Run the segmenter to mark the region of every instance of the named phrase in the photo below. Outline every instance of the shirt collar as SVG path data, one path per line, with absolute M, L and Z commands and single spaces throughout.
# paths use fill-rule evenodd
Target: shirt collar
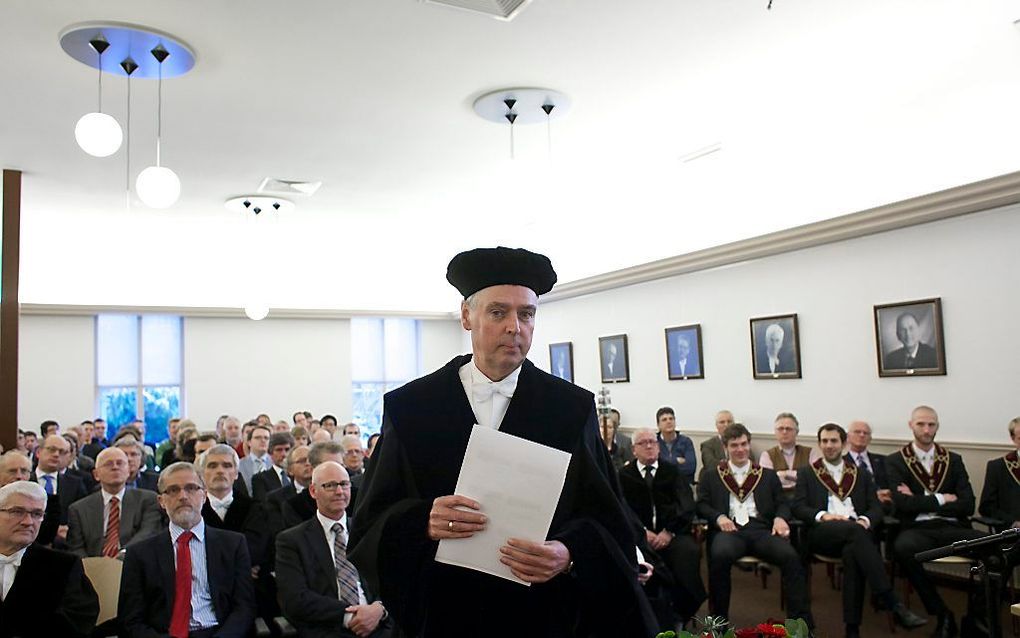
M 327 517 L 317 510 L 316 515 L 317 518 L 324 531 L 327 535 L 332 534 L 332 527 L 334 524 L 339 522 L 345 532 L 349 532 L 347 524 L 347 517 L 345 511 L 341 516 L 339 520 L 334 520 Z
M 10 556 L 6 556 L 0 553 L 0 562 L 12 565 L 16 568 L 20 566 L 27 548 L 27 545 Z
M 641 463 L 642 471 L 643 472 L 645 467 L 651 467 L 653 471 L 653 472 L 657 472 L 658 466 L 658 461 L 657 459 L 648 465 Z
M 836 464 L 830 464 L 823 456 L 823 463 L 830 473 L 831 474 L 835 474 L 843 472 L 844 464 L 841 458 Z
M 935 450 L 934 444 L 929 451 L 926 452 L 920 449 L 916 444 L 916 442 L 911 443 L 914 452 L 916 456 L 922 459 L 926 459 L 933 458 Z
M 194 536 L 199 542 L 204 543 L 205 525 L 203 518 L 199 518 L 198 523 L 190 529 Z M 172 544 L 175 545 L 179 536 L 188 530 L 183 529 L 171 521 L 169 525 L 169 528 Z
M 729 466 L 731 470 L 734 474 L 742 474 L 748 472 L 751 467 L 751 463 L 749 459 L 743 467 L 737 467 L 732 461 L 728 462 Z
M 229 508 L 233 501 L 233 493 L 231 490 L 222 500 L 209 493 L 207 496 L 211 507 L 216 508 Z
M 126 485 L 121 488 L 119 492 L 115 494 L 108 493 L 105 489 L 101 489 L 104 505 L 104 507 L 108 505 L 113 497 L 117 498 L 119 503 L 123 503 L 124 497 L 126 490 Z
M 502 380 L 496 381 L 491 380 L 482 372 L 477 367 L 474 356 L 468 364 L 471 377 L 472 384 L 477 384 L 494 383 L 511 385 L 515 387 L 521 370 L 522 366 L 519 366 Z

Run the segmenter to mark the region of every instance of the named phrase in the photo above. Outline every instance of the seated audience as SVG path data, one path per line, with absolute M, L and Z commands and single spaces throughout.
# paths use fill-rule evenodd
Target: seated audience
M 777 445 L 761 453 L 758 464 L 763 467 L 773 469 L 779 478 L 785 494 L 788 498 L 792 497 L 797 478 L 797 470 L 803 467 L 807 467 L 820 458 L 820 454 L 815 448 L 811 448 L 797 444 L 797 436 L 799 432 L 799 422 L 793 414 L 788 412 L 784 412 L 777 415 L 774 425 Z
M 352 479 L 363 474 L 365 454 L 363 444 L 359 435 L 351 434 L 344 434 L 340 442 L 344 452 L 343 463 L 348 473 Z
M 168 437 L 157 446 L 155 450 L 156 457 L 159 461 L 160 467 L 165 467 L 173 462 L 171 452 L 175 447 L 177 443 L 177 437 L 182 421 L 180 418 L 171 418 L 168 422 Z M 194 426 L 193 422 L 187 421 L 189 425 Z
M 39 449 L 39 459 L 38 464 L 30 479 L 42 486 L 50 498 L 56 498 L 59 504 L 59 525 L 56 535 L 57 542 L 62 545 L 66 538 L 69 508 L 71 504 L 87 495 L 87 491 L 81 477 L 63 471 L 71 450 L 71 444 L 59 434 L 51 434 L 45 438 Z
M 303 411 L 297 411 L 292 416 L 292 421 L 294 428 L 300 427 L 304 428 L 307 427 L 308 418 Z
M 128 460 L 128 476 L 126 482 L 127 489 L 141 489 L 156 492 L 157 488 L 158 474 L 154 471 L 143 468 L 144 449 L 140 442 L 132 434 L 126 434 L 114 440 L 113 447 L 123 450 Z
M 789 542 L 790 531 L 788 520 L 791 516 L 787 499 L 783 497 L 781 485 L 775 471 L 750 461 L 750 433 L 741 425 L 736 424 L 724 430 L 723 439 L 729 460 L 721 462 L 713 471 L 703 471 L 698 487 L 697 511 L 709 524 L 709 601 L 710 613 L 728 618 L 731 592 L 731 567 L 741 557 L 749 555 L 776 566 L 781 570 L 788 617 L 803 619 L 809 626 L 813 626 L 804 568 L 796 551 Z
M 186 446 L 188 442 L 196 439 L 198 435 L 197 425 L 193 422 L 189 420 L 183 420 L 179 425 L 173 446 L 165 452 L 159 463 L 159 467 L 167 467 L 175 462 L 182 461 L 192 462 L 194 458 L 187 458 L 188 454 L 186 450 Z
M 308 446 L 310 443 L 310 435 L 306 428 L 302 426 L 296 426 L 290 431 L 295 440 L 295 446 Z
M 82 557 L 106 556 L 116 558 L 122 549 L 133 543 L 159 532 L 162 522 L 156 495 L 148 490 L 126 490 L 125 486 L 128 473 L 128 460 L 126 454 L 118 447 L 104 449 L 98 456 L 95 474 L 101 489 L 73 503 L 69 511 L 69 526 L 67 540 L 68 550 Z
M 914 558 L 916 553 L 950 544 L 956 541 L 981 537 L 983 533 L 970 527 L 969 518 L 974 512 L 975 498 L 966 469 L 960 456 L 934 443 L 939 424 L 937 413 L 929 406 L 919 406 L 912 411 L 909 424 L 914 440 L 887 457 L 887 467 L 897 515 L 901 522 L 902 529 L 895 539 L 894 550 L 896 558 L 929 614 L 938 618 L 935 636 L 956 636 L 957 630 L 956 621 L 921 563 Z
M 378 441 L 381 436 L 381 433 L 374 433 L 369 436 L 367 443 L 366 454 L 366 458 L 370 459 L 372 455 Z
M 119 613 L 121 624 L 128 638 L 170 635 L 175 638 L 244 638 L 252 631 L 255 613 L 251 567 L 245 537 L 237 533 L 205 525 L 201 512 L 206 496 L 202 478 L 191 464 L 180 462 L 165 468 L 159 479 L 159 502 L 170 518 L 169 529 L 131 545 L 125 556 L 120 590 Z
M 333 441 L 333 437 L 331 433 L 327 430 L 323 428 L 315 430 L 312 434 L 311 439 L 311 443 L 313 444 Z
M 696 479 L 697 461 L 692 440 L 677 431 L 675 413 L 671 407 L 662 407 L 656 413 L 656 420 L 659 433 L 660 455 L 661 459 L 678 465 L 680 471 L 690 483 L 694 483 Z
M 674 464 L 659 461 L 659 445 L 655 431 L 650 428 L 641 428 L 633 434 L 634 459 L 620 470 L 619 475 L 624 500 L 640 520 L 648 545 L 661 556 L 673 577 L 673 606 L 681 621 L 686 623 L 707 598 L 700 572 L 700 548 L 691 535 L 691 523 L 695 514 L 695 503 L 690 483 Z
M 336 636 L 346 637 L 383 636 L 388 627 L 387 612 L 380 601 L 366 590 L 357 570 L 346 557 L 350 520 L 346 511 L 350 494 L 350 478 L 342 464 L 328 461 L 318 465 L 313 472 L 309 491 L 316 502 L 316 513 L 311 519 L 280 534 L 276 542 L 276 569 L 284 614 L 301 636 L 306 638 Z
M 290 433 L 290 426 L 288 422 L 284 420 L 278 420 L 272 427 L 273 433 Z
M 869 452 L 868 448 L 872 439 L 872 432 L 869 424 L 858 420 L 850 423 L 848 430 L 849 449 L 847 456 L 854 464 L 868 471 L 876 486 L 876 494 L 886 513 L 891 512 L 892 496 L 884 456 Z
M 601 437 L 609 453 L 615 469 L 619 470 L 625 464 L 633 459 L 633 451 L 630 438 L 619 431 L 621 418 L 619 410 L 611 409 L 607 415 L 600 415 L 599 420 Z
M 272 465 L 264 471 L 255 474 L 251 479 L 252 491 L 251 496 L 259 501 L 264 501 L 268 493 L 281 488 L 290 483 L 285 467 L 285 462 L 288 454 L 294 446 L 294 437 L 288 432 L 274 432 L 269 439 L 269 457 Z
M 979 509 L 981 515 L 1002 521 L 1005 527 L 1020 527 L 1020 458 L 1017 453 L 1020 448 L 1020 416 L 1008 422 L 1008 431 L 1013 444 L 1017 448 L 1004 456 L 987 461 L 985 481 L 981 495 Z
M 99 612 L 98 596 L 83 570 L 81 559 L 74 555 L 46 548 L 35 542 L 45 513 L 48 496 L 43 488 L 32 482 L 19 480 L 0 487 L 0 637 L 34 636 L 49 637 L 86 637 L 91 635 Z
M 30 459 L 34 460 L 37 458 L 38 438 L 34 432 L 30 431 L 24 431 L 24 442 L 26 454 Z
M 272 433 L 271 428 L 266 425 L 256 424 L 247 433 L 248 454 L 240 459 L 239 470 L 248 494 L 253 494 L 252 478 L 256 474 L 269 469 L 272 463 L 269 453 L 269 446 Z
M 910 629 L 924 625 L 927 621 L 906 608 L 895 594 L 872 531 L 881 521 L 882 511 L 871 474 L 843 455 L 848 434 L 836 423 L 826 423 L 818 429 L 818 440 L 822 458 L 799 470 L 792 512 L 806 525 L 806 540 L 808 553 L 843 559 L 843 615 L 847 638 L 859 638 L 864 601 L 865 582 L 892 613 L 898 625 Z
M 729 410 L 722 410 L 717 413 L 715 419 L 715 425 L 718 435 L 709 438 L 701 443 L 700 448 L 703 471 L 707 468 L 715 468 L 721 461 L 726 460 L 725 448 L 722 444 L 722 434 L 725 429 L 735 423 L 733 415 Z
M 45 420 L 40 425 L 40 434 L 42 439 L 46 439 L 50 434 L 60 434 L 60 426 L 58 422 L 54 420 Z

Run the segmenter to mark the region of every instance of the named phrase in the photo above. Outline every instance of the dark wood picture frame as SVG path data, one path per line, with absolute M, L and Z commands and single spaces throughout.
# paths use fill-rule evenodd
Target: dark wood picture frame
M 878 372 L 880 377 L 938 376 L 947 374 L 941 298 L 924 299 L 878 305 L 874 306 L 874 318 Z M 916 340 L 913 357 L 909 356 L 908 346 L 903 338 Z M 900 334 L 902 320 L 904 333 Z
M 753 318 L 749 320 L 750 327 L 752 372 L 755 379 L 764 380 L 797 379 L 802 378 L 799 336 L 798 314 L 787 314 Z M 774 336 L 777 332 L 770 327 L 776 324 L 781 330 L 780 344 L 774 370 L 768 354 L 768 342 L 770 338 L 770 332 Z
M 573 383 L 574 381 L 574 366 L 572 342 L 549 343 L 550 367 L 550 372 L 552 375 Z M 564 365 L 562 371 L 557 364 L 557 354 L 562 354 L 564 357 Z
M 704 379 L 704 364 L 701 323 L 665 328 L 666 352 L 666 363 L 667 375 L 670 380 L 681 380 Z M 688 345 L 689 355 L 681 371 L 679 352 L 679 337 L 685 337 Z
M 627 339 L 627 334 L 621 334 L 599 337 L 599 355 L 601 379 L 601 383 L 614 383 L 629 382 L 629 359 Z

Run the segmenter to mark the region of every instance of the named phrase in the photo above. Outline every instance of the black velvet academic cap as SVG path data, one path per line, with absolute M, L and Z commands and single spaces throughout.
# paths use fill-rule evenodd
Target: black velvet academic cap
M 491 286 L 500 285 L 519 285 L 532 289 L 538 296 L 548 292 L 558 280 L 550 261 L 546 256 L 518 248 L 496 247 L 498 248 L 480 248 L 460 253 L 454 257 L 448 265 L 447 280 L 466 298 L 478 291 Z

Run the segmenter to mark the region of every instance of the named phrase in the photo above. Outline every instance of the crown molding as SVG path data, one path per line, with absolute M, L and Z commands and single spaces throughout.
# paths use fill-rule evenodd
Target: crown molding
M 779 254 L 983 211 L 1020 202 L 1020 172 L 1012 173 L 826 220 L 643 264 L 558 285 L 541 299 L 545 303 L 562 300 L 688 273 L 700 271 Z
M 243 308 L 231 307 L 136 306 L 124 305 L 78 305 L 56 304 L 34 304 L 24 303 L 20 305 L 20 315 L 76 316 L 91 316 L 99 314 L 171 314 L 191 318 L 213 318 L 246 319 Z M 273 308 L 265 320 L 284 319 L 334 320 L 358 317 L 403 317 L 424 320 L 455 320 L 460 315 L 450 312 L 426 312 L 383 310 L 286 309 Z

